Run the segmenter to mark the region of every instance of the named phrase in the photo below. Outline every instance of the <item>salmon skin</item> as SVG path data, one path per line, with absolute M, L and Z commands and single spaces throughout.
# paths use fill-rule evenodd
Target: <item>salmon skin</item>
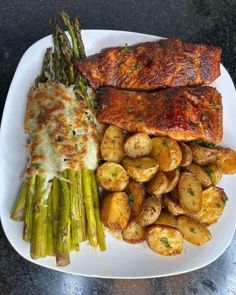
M 122 90 L 110 87 L 101 88 L 98 92 L 98 105 L 96 117 L 101 122 L 114 125 L 130 132 L 143 132 L 152 135 L 161 135 L 168 136 L 177 140 L 189 141 L 192 140 L 201 140 L 214 143 L 221 142 L 223 133 L 222 120 L 222 98 L 220 93 L 214 88 L 206 86 L 200 87 L 180 87 L 170 88 L 149 93 L 145 92 L 134 92 Z
M 82 60 L 77 61 L 76 66 L 77 68 L 87 80 L 93 88 L 97 89 L 103 86 L 111 86 L 123 89 L 134 90 L 153 90 L 161 88 L 181 86 L 189 86 L 210 85 L 220 74 L 220 69 L 221 49 L 210 45 L 200 44 L 192 44 L 186 43 L 179 39 L 165 39 L 157 41 L 138 44 L 133 46 L 117 47 L 104 49 L 99 53 Z

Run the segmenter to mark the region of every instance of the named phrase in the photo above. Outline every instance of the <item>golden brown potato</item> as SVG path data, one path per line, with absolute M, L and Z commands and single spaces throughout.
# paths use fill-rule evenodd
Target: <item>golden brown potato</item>
M 166 210 L 162 208 L 160 216 L 158 218 L 154 223 L 155 225 L 157 224 L 161 224 L 170 226 L 175 227 L 177 226 L 177 222 L 176 217 Z
M 125 143 L 124 146 L 125 153 L 130 157 L 133 158 L 137 158 L 142 156 L 149 155 L 152 149 L 152 142 L 150 138 L 147 134 L 143 133 L 136 133 L 128 138 Z
M 190 147 L 192 151 L 193 155 L 193 162 L 201 166 L 207 165 L 212 163 L 216 163 L 219 153 L 220 153 L 218 149 L 214 148 L 210 148 L 201 146 L 196 144 L 191 144 Z
M 169 171 L 173 170 L 179 166 L 182 160 L 182 153 L 180 148 L 176 141 L 174 139 L 167 137 L 156 137 L 152 139 L 152 147 L 151 156 L 156 159 L 159 163 L 159 169 L 163 171 Z
M 221 180 L 222 176 L 222 169 L 218 166 L 214 164 L 211 164 L 205 167 L 204 168 L 204 169 L 207 173 L 211 179 L 212 184 L 214 185 L 219 184 L 217 183 Z
M 156 226 L 151 226 L 147 231 L 146 236 L 146 240 L 149 247 L 155 252 L 162 255 L 169 256 L 176 255 L 181 253 L 183 249 L 183 237 L 180 231 L 172 227 L 167 226 L 163 225 L 154 225 Z
M 98 182 L 104 189 L 111 191 L 121 191 L 125 189 L 128 183 L 129 179 L 128 175 L 125 169 L 119 164 L 112 162 L 107 162 L 98 167 L 96 174 Z
M 169 197 L 167 196 L 169 195 L 165 195 L 163 199 L 163 203 L 166 208 L 172 215 L 176 216 L 180 215 L 185 214 L 185 212 L 183 208 L 181 207 L 179 203 L 174 201 Z
M 185 213 L 194 213 L 200 211 L 201 207 L 202 199 L 201 195 L 202 193 L 202 188 L 200 184 L 196 179 L 196 177 L 192 174 L 188 172 L 182 172 L 179 180 L 178 187 L 178 188 L 180 199 L 179 199 L 181 207 L 187 212 Z
M 184 239 L 195 245 L 201 245 L 207 242 L 211 239 L 211 234 L 205 225 L 204 225 L 190 217 L 184 216 L 179 216 L 177 222 L 177 226 L 180 231 L 183 235 Z
M 157 172 L 159 165 L 157 161 L 151 158 L 147 157 L 142 157 L 135 159 L 133 159 L 129 157 L 125 157 L 122 162 L 123 165 L 127 171 L 128 175 L 134 180 L 137 182 L 146 182 L 150 180 L 154 175 Z
M 157 172 L 154 176 L 148 183 L 146 187 L 147 192 L 154 195 L 158 196 L 164 193 L 167 188 L 168 184 L 168 180 L 165 174 L 161 171 L 157 171 Z
M 168 182 L 167 189 L 166 187 L 165 193 L 167 193 L 173 190 L 176 186 L 178 182 L 180 174 L 178 167 L 177 169 L 175 169 L 169 172 L 166 172 L 166 174 Z
M 211 185 L 211 179 L 210 177 L 205 170 L 201 167 L 197 165 L 192 163 L 192 164 L 184 168 L 186 169 L 186 170 L 194 175 L 196 179 L 203 187 L 207 187 Z
M 179 198 L 178 186 L 176 186 L 169 194 L 169 195 L 173 201 L 179 203 L 179 200 L 180 196 Z
M 134 220 L 130 222 L 126 228 L 126 229 L 123 230 L 122 235 L 124 241 L 133 244 L 142 243 L 145 239 L 145 228 L 141 226 Z
M 186 144 L 182 142 L 178 142 L 179 147 L 181 148 L 182 154 L 182 160 L 180 164 L 182 166 L 187 166 L 191 164 L 192 163 L 193 155 L 191 148 Z
M 227 197 L 223 189 L 216 187 L 209 187 L 202 192 L 202 205 L 201 210 L 192 216 L 200 222 L 203 223 L 207 226 L 208 226 L 217 222 L 223 211 L 225 206 L 225 202 L 227 199 Z
M 120 231 L 124 230 L 127 226 L 130 218 L 130 208 L 127 194 L 124 192 L 115 192 L 109 194 L 102 200 L 101 209 L 101 220 L 104 225 L 113 231 Z
M 145 192 L 142 186 L 138 183 L 132 181 L 127 185 L 126 190 L 126 191 L 129 197 L 131 210 L 131 217 L 136 217 L 139 213 L 143 202 L 145 198 Z
M 122 130 L 114 126 L 110 125 L 106 130 L 103 137 L 100 148 L 101 152 L 101 156 L 103 160 L 115 162 L 120 162 L 124 156 L 124 143 L 125 135 L 122 131 Z
M 137 222 L 142 226 L 147 226 L 152 224 L 156 221 L 160 214 L 161 210 L 161 202 L 159 198 L 155 196 L 151 196 L 146 199 L 145 200 L 142 205 L 138 218 Z
M 235 174 L 236 172 L 236 151 L 233 150 L 229 148 L 218 148 L 219 154 L 217 161 L 217 165 L 221 168 L 223 174 Z

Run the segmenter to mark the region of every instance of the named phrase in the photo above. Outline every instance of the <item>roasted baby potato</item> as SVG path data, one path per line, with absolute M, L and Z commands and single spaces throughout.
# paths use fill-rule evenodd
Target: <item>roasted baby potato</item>
M 201 166 L 207 165 L 212 163 L 216 163 L 218 157 L 220 153 L 218 149 L 214 148 L 210 148 L 201 146 L 196 144 L 191 144 L 190 147 L 192 151 L 193 155 L 193 162 Z
M 180 199 L 179 199 L 181 207 L 187 212 L 185 213 L 194 213 L 200 211 L 201 207 L 202 199 L 201 195 L 202 193 L 202 188 L 200 184 L 194 175 L 188 172 L 182 172 L 179 179 L 178 188 Z
M 182 153 L 180 148 L 176 141 L 174 139 L 167 137 L 156 137 L 152 139 L 152 147 L 151 156 L 156 159 L 159 163 L 159 169 L 163 171 L 169 171 L 173 170 L 179 166 L 182 160 Z
M 137 182 L 146 182 L 150 180 L 154 175 L 157 172 L 159 165 L 157 161 L 151 158 L 147 157 L 142 157 L 135 159 L 133 159 L 129 157 L 125 157 L 122 162 L 123 165 L 127 171 L 128 175 L 134 180 Z
M 187 166 L 191 164 L 192 163 L 193 155 L 191 148 L 186 144 L 182 142 L 178 142 L 178 144 L 182 152 L 182 160 L 180 164 L 182 166 Z
M 210 177 L 205 170 L 201 167 L 197 165 L 192 163 L 192 164 L 184 168 L 186 169 L 186 170 L 194 175 L 196 179 L 203 187 L 207 187 L 211 185 L 212 182 Z
M 151 196 L 151 197 L 146 198 L 142 205 L 137 221 L 139 225 L 143 226 L 147 226 L 152 224 L 156 221 L 160 214 L 161 210 L 161 203 L 160 198 L 159 198 L 155 196 Z
M 100 148 L 101 154 L 102 159 L 108 161 L 116 162 L 119 163 L 122 159 L 124 156 L 124 143 L 125 135 L 122 131 L 122 130 L 114 126 L 110 125 L 106 130 L 103 137 Z
M 236 172 L 236 151 L 233 150 L 229 148 L 218 148 L 219 155 L 217 160 L 217 164 L 221 169 L 223 174 L 235 174 Z
M 179 179 L 180 173 L 178 169 L 175 169 L 169 172 L 166 172 L 166 174 L 168 182 L 165 192 L 166 193 L 170 192 L 171 191 L 175 188 L 177 184 Z
M 111 191 L 121 191 L 125 189 L 128 183 L 129 179 L 128 175 L 125 169 L 119 164 L 112 162 L 107 162 L 98 167 L 96 174 L 98 182 L 104 189 Z
M 164 209 L 162 209 L 160 215 L 156 221 L 154 222 L 155 226 L 156 224 L 160 224 L 170 226 L 175 227 L 177 226 L 177 222 L 176 217 L 166 210 Z
M 154 225 L 156 226 L 151 226 L 147 231 L 146 236 L 146 240 L 149 247 L 155 252 L 162 255 L 169 256 L 176 255 L 181 253 L 183 249 L 183 236 L 180 231 L 172 227 L 167 226 L 163 225 Z
M 211 239 L 211 234 L 207 227 L 196 220 L 190 217 L 184 216 L 180 216 L 177 220 L 177 226 L 180 231 L 183 235 L 184 239 L 195 245 L 201 245 L 207 242 Z
M 154 195 L 158 196 L 162 194 L 166 191 L 168 184 L 168 180 L 164 172 L 160 171 L 157 171 L 157 172 L 154 176 L 148 183 L 146 187 L 147 192 Z
M 223 189 L 216 187 L 209 187 L 202 192 L 202 205 L 201 210 L 192 216 L 200 222 L 203 223 L 207 226 L 208 226 L 217 222 L 223 211 L 225 206 L 225 202 L 227 199 L 227 197 Z
M 101 218 L 102 222 L 105 226 L 113 231 L 120 231 L 124 230 L 127 226 L 130 218 L 130 208 L 127 194 L 124 192 L 116 192 L 108 194 L 102 201 L 101 208 Z
M 150 138 L 147 134 L 143 133 L 136 133 L 128 138 L 125 143 L 124 146 L 125 153 L 130 157 L 133 158 L 137 158 L 142 156 L 149 155 L 152 149 L 152 142 Z
M 142 186 L 138 183 L 132 181 L 127 185 L 126 190 L 126 191 L 129 197 L 131 210 L 131 217 L 136 217 L 139 213 L 143 202 L 145 198 L 145 192 Z
M 130 222 L 126 228 L 126 229 L 123 230 L 122 235 L 124 241 L 133 244 L 142 243 L 145 239 L 145 228 L 141 226 L 134 220 Z
M 180 215 L 185 214 L 185 212 L 183 208 L 182 208 L 178 202 L 176 202 L 169 197 L 167 196 L 169 195 L 165 195 L 163 199 L 163 203 L 166 208 L 172 215 L 176 216 Z
M 212 184 L 215 185 L 221 180 L 222 176 L 222 169 L 218 166 L 214 164 L 211 164 L 205 167 L 204 168 L 204 169 L 207 173 L 211 179 Z

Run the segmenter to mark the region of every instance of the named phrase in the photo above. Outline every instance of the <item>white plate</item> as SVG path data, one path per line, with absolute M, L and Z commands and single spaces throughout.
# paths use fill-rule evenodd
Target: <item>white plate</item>
M 236 222 L 235 210 L 236 206 L 236 176 L 225 176 L 219 185 L 225 189 L 229 199 L 223 215 L 217 224 L 210 227 L 212 235 L 212 241 L 201 247 L 195 247 L 184 241 L 185 252 L 175 257 L 166 257 L 155 254 L 144 243 L 140 245 L 131 245 L 117 240 L 107 233 L 107 251 L 102 253 L 91 248 L 85 242 L 81 247 L 80 253 L 71 253 L 71 264 L 64 268 L 57 268 L 55 258 L 50 257 L 33 261 L 29 254 L 29 243 L 22 241 L 22 223 L 12 221 L 9 216 L 21 184 L 20 176 L 24 170 L 26 159 L 25 141 L 23 123 L 27 93 L 36 76 L 40 71 L 43 55 L 47 47 L 52 46 L 52 37 L 48 36 L 40 40 L 31 46 L 23 56 L 17 68 L 9 90 L 2 120 L 0 143 L 0 211 L 3 228 L 8 239 L 17 252 L 28 260 L 40 265 L 57 270 L 86 276 L 110 278 L 139 278 L 162 277 L 191 271 L 209 264 L 221 255 L 229 245 L 234 233 Z M 131 44 L 144 41 L 160 39 L 160 37 L 128 32 L 100 30 L 84 30 L 82 33 L 87 54 L 92 54 L 105 47 L 122 45 L 126 43 Z M 221 65 L 221 76 L 212 84 L 223 95 L 224 115 L 224 144 L 236 149 L 236 134 L 235 130 L 236 122 L 235 112 L 236 108 L 236 95 L 233 83 L 225 68 Z

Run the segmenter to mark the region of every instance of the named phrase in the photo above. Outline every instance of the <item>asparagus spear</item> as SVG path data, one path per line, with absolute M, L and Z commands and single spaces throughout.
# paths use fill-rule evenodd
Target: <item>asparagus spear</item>
M 26 205 L 25 210 L 24 226 L 23 233 L 23 239 L 26 241 L 30 241 L 32 233 L 32 221 L 34 206 L 36 188 L 35 185 L 36 176 L 34 175 L 30 178 L 29 183 L 29 188 L 28 192 Z
M 58 226 L 59 214 L 59 202 L 60 194 L 59 181 L 55 176 L 53 179 L 51 192 L 52 194 L 52 198 L 53 216 L 53 229 L 54 241 L 56 241 L 55 238 L 57 235 Z M 54 249 L 56 245 L 56 243 L 55 242 Z
M 50 67 L 50 63 L 52 56 L 52 48 L 50 47 L 49 49 L 48 47 L 44 56 L 42 68 L 41 73 L 35 80 L 35 84 L 37 88 L 38 84 L 39 83 L 45 83 L 47 80 L 46 73 L 49 71 Z
M 84 203 L 84 199 L 82 183 L 82 174 L 81 170 L 77 170 L 79 171 L 76 171 L 77 185 L 78 200 L 79 218 L 79 223 L 78 228 L 79 226 L 78 234 L 78 238 L 80 243 L 86 239 L 86 221 Z
M 11 215 L 11 219 L 15 220 L 16 221 L 22 221 L 24 220 L 25 210 L 25 205 L 26 199 L 28 192 L 28 182 L 24 182 L 24 183 L 21 189 L 18 197 L 13 208 Z
M 84 58 L 86 57 L 84 45 L 82 40 L 80 26 L 78 17 L 76 17 L 74 23 L 74 29 L 76 37 L 78 44 L 79 51 L 80 57 L 80 58 Z
M 84 196 L 85 206 L 87 221 L 87 232 L 88 238 L 90 245 L 95 246 L 97 246 L 97 232 L 95 214 L 94 209 L 94 205 L 92 193 L 91 182 L 91 173 L 88 169 L 84 168 L 82 170 L 82 179 Z
M 52 190 L 51 190 L 48 196 L 47 204 L 48 208 L 47 225 L 47 255 L 52 256 L 54 256 L 55 251 L 54 250 L 54 242 L 53 225 L 53 212 L 52 195 Z
M 105 251 L 106 249 L 105 237 L 104 233 L 103 226 L 100 219 L 99 198 L 98 190 L 95 176 L 94 172 L 91 172 L 91 176 L 92 192 L 94 204 L 94 208 L 96 221 L 97 231 L 98 243 L 101 251 Z

